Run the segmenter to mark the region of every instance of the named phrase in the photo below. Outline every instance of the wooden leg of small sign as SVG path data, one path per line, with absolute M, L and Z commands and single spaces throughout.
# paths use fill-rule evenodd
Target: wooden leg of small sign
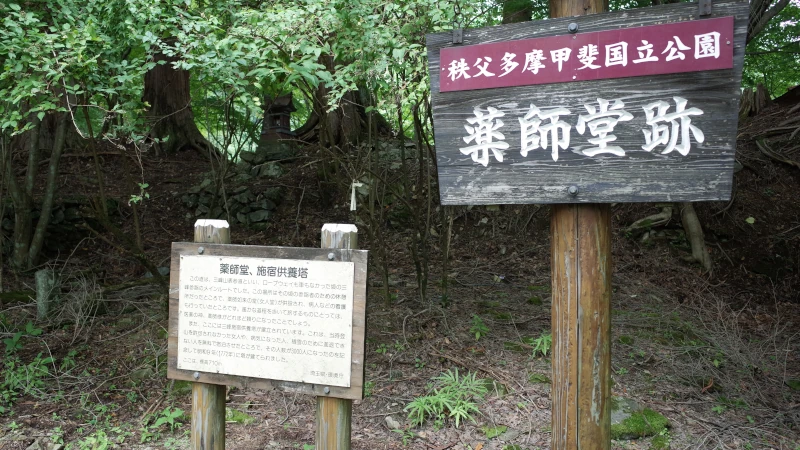
M 191 450 L 225 450 L 225 408 L 226 386 L 195 382 L 192 388 L 191 445 Z M 198 220 L 195 225 L 195 232 L 194 241 L 199 243 L 230 244 L 230 229 L 226 220 Z
M 610 449 L 610 308 L 612 263 L 610 249 L 610 206 L 605 204 L 589 205 L 573 204 L 553 206 L 551 227 L 552 249 L 552 309 L 553 365 L 552 450 L 573 450 L 577 448 Z
M 316 420 L 317 424 L 316 433 L 316 444 L 315 449 L 324 450 L 349 450 L 351 447 L 351 430 L 352 400 L 328 397 L 317 397 L 317 401 Z
M 351 434 L 352 400 L 329 397 L 317 397 L 316 426 L 316 450 L 351 450 Z M 343 224 L 325 224 L 322 229 L 321 248 L 358 249 L 357 229 L 355 225 Z

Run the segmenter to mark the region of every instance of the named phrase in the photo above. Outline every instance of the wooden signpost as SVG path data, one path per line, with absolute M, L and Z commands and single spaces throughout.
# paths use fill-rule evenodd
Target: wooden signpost
M 350 401 L 363 398 L 367 259 L 367 251 L 356 250 L 357 231 L 354 225 L 325 224 L 321 249 L 231 245 L 226 221 L 201 220 L 196 224 L 195 243 L 173 243 L 169 311 L 168 378 L 193 382 L 192 449 L 225 449 L 225 385 L 312 394 L 318 397 L 317 450 L 350 449 Z
M 552 449 L 610 449 L 610 302 L 611 298 L 610 207 L 611 202 L 678 202 L 728 199 L 731 192 L 741 78 L 749 5 L 743 1 L 715 2 L 711 13 L 707 4 L 681 3 L 602 14 L 608 3 L 601 0 L 550 0 L 551 20 L 428 35 L 427 41 L 440 194 L 443 205 L 552 203 L 551 232 L 553 370 Z

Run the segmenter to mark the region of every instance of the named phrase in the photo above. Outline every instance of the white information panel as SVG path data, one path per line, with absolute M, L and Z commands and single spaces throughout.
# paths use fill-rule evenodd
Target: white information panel
M 177 365 L 179 369 L 279 380 L 350 387 L 354 270 L 354 262 L 338 262 L 217 256 L 181 255 L 180 276 Z

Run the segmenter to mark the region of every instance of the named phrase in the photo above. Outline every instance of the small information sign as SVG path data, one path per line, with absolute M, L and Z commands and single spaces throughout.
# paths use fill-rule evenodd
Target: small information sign
M 190 381 L 281 390 L 350 399 L 362 399 L 363 385 L 367 250 L 270 247 L 188 243 L 173 243 L 170 294 L 168 378 Z
M 244 376 L 350 387 L 354 263 L 276 259 L 181 255 L 179 313 L 178 368 Z

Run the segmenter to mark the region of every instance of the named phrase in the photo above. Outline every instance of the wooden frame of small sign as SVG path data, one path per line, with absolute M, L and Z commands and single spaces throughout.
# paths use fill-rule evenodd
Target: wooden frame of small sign
M 367 264 L 367 250 L 273 247 L 242 245 L 227 245 L 177 242 L 172 244 L 169 299 L 168 344 L 168 378 L 196 382 L 290 392 L 357 400 L 363 398 L 364 374 L 364 358 Z M 210 257 L 257 258 L 265 260 L 294 260 L 316 262 L 353 262 L 352 321 L 352 335 L 349 342 L 350 353 L 349 380 L 342 383 L 350 387 L 318 382 L 290 381 L 249 376 L 244 376 L 206 370 L 187 370 L 178 368 L 180 300 L 182 257 L 199 255 Z M 221 303 L 214 301 L 214 293 L 199 303 L 210 309 Z M 249 343 L 241 339 L 225 343 L 232 349 Z M 322 303 L 324 308 L 336 308 L 336 302 Z M 293 283 L 303 279 L 294 274 Z M 226 290 L 230 287 L 219 287 Z

